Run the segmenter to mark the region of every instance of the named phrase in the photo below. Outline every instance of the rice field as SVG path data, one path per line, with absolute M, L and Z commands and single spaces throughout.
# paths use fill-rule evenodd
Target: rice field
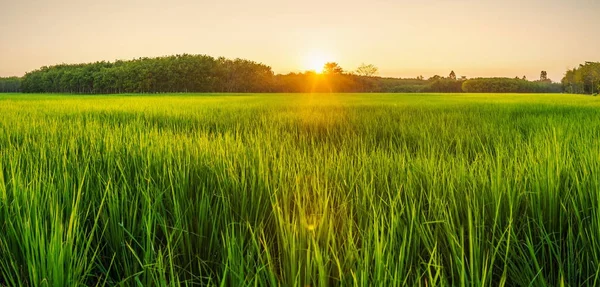
M 574 95 L 522 94 L 235 94 L 79 96 L 0 94 L 0 286 L 513 286 L 600 286 L 600 98 Z

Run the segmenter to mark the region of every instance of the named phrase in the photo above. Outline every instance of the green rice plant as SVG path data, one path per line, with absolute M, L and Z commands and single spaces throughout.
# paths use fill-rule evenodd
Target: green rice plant
M 600 144 L 600 103 L 597 98 L 573 95 L 467 94 L 248 94 L 69 96 L 71 95 L 0 95 L 0 286 L 429 286 L 594 286 L 600 284 Z

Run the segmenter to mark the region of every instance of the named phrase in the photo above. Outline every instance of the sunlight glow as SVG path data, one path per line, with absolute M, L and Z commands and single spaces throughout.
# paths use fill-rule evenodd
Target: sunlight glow
M 313 52 L 308 54 L 307 54 L 304 61 L 305 63 L 306 70 L 313 71 L 317 73 L 322 73 L 324 65 L 328 62 L 330 57 L 329 57 L 322 52 Z

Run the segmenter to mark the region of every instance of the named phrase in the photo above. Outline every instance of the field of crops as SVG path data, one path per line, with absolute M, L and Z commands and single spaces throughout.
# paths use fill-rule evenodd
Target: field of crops
M 87 96 L 13 94 L 0 96 L 0 286 L 53 286 L 102 285 L 143 286 L 213 285 L 230 286 L 436 286 L 440 285 L 519 286 L 600 285 L 600 98 L 574 95 L 410 94 L 371 94 Z

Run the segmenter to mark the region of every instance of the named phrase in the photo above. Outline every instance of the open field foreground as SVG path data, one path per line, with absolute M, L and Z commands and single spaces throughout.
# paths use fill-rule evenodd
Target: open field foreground
M 38 95 L 0 95 L 0 286 L 67 286 L 90 285 L 154 286 L 205 285 L 238 286 L 519 286 L 600 285 L 600 98 L 574 95 L 412 94 L 369 94 L 98 96 Z

